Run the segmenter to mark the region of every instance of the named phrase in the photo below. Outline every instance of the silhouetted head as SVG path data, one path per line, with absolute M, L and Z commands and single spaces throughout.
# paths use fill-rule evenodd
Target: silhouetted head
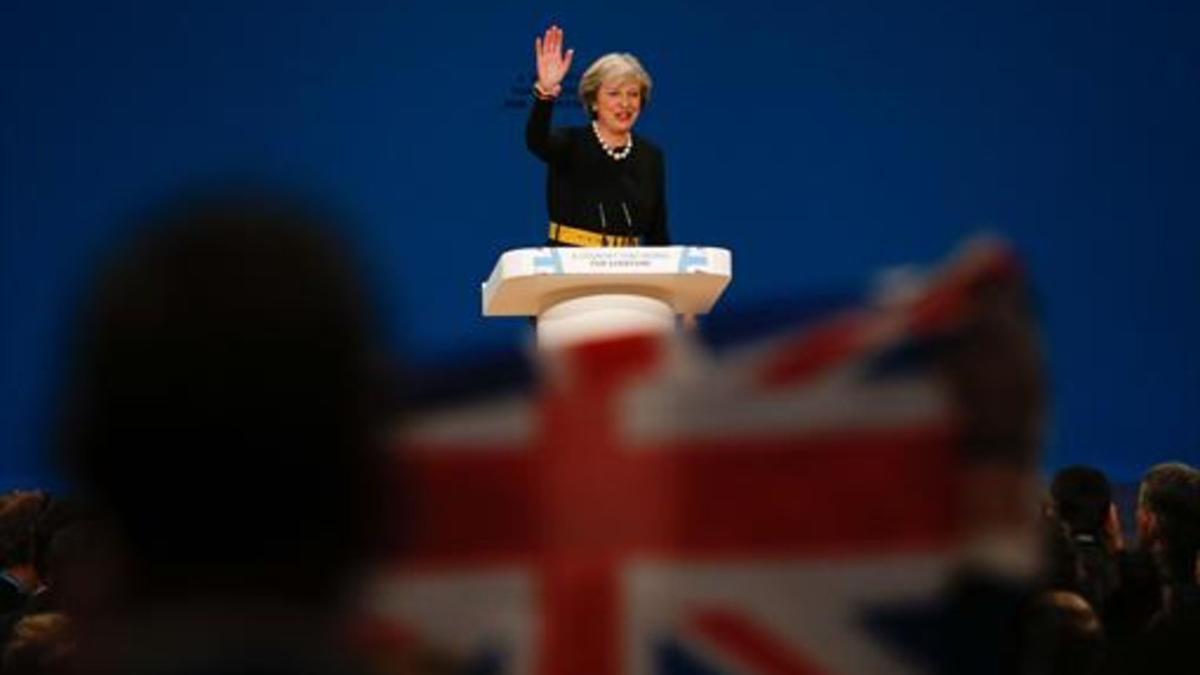
M 1138 519 L 1139 539 L 1158 559 L 1168 583 L 1192 585 L 1196 583 L 1197 554 L 1200 550 L 1200 470 L 1183 463 L 1173 462 L 1155 465 L 1145 475 L 1139 488 Z
M 1072 534 L 1086 534 L 1098 536 L 1103 532 L 1113 506 L 1111 485 L 1103 472 L 1089 466 L 1073 466 L 1060 470 L 1052 480 L 1051 493 L 1056 513 L 1069 528 Z
M 271 197 L 241 193 L 176 202 L 152 215 L 132 243 L 106 266 L 81 320 L 67 435 L 68 457 L 85 487 L 112 515 L 132 563 L 134 583 L 148 593 L 209 593 L 221 590 L 318 598 L 334 588 L 341 573 L 360 551 L 372 456 L 372 324 L 365 305 L 365 291 L 342 244 L 313 210 Z

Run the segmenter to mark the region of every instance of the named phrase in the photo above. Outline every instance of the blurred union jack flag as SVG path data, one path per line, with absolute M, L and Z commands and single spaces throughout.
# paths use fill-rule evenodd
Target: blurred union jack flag
M 380 573 L 368 600 L 371 617 L 410 639 L 453 655 L 474 672 L 558 674 L 742 673 L 758 675 L 915 672 L 926 666 L 921 617 L 944 581 L 955 536 L 953 507 L 957 453 L 954 407 L 936 367 L 938 343 L 970 309 L 971 289 L 983 279 L 1019 274 L 1012 255 L 1003 245 L 971 245 L 935 272 L 892 279 L 864 300 L 826 307 L 801 321 L 714 345 L 689 337 L 632 336 L 532 357 L 530 370 L 511 387 L 477 369 L 473 375 L 487 390 L 417 414 L 397 440 L 402 545 Z

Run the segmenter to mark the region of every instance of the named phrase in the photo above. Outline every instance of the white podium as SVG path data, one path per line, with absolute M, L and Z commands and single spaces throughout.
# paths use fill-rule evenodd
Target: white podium
M 732 279 L 731 252 L 721 248 L 682 246 L 660 247 L 592 248 L 551 247 L 513 249 L 502 254 L 487 281 L 482 284 L 482 312 L 484 316 L 533 316 L 537 318 L 537 341 L 540 348 L 559 347 L 587 340 L 636 332 L 665 332 L 674 330 L 676 314 L 692 315 L 708 313 Z

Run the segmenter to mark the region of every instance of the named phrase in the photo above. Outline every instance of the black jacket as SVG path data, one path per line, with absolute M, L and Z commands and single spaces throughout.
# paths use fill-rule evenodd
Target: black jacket
M 553 102 L 535 98 L 526 128 L 526 142 L 530 151 L 547 164 L 547 203 L 550 220 L 560 224 L 606 234 L 641 237 L 643 245 L 669 245 L 663 154 L 654 144 L 638 134 L 633 134 L 633 149 L 623 160 L 615 160 L 603 151 L 591 126 L 551 128 Z

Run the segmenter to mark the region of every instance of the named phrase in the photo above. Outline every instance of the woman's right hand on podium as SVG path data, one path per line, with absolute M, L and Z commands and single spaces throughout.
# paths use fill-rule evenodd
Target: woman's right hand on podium
M 553 24 L 545 32 L 544 36 L 535 38 L 535 51 L 538 77 L 536 87 L 541 95 L 547 97 L 556 97 L 561 93 L 563 80 L 570 68 L 574 53 L 574 49 L 567 49 L 564 55 L 563 48 L 563 30 Z

